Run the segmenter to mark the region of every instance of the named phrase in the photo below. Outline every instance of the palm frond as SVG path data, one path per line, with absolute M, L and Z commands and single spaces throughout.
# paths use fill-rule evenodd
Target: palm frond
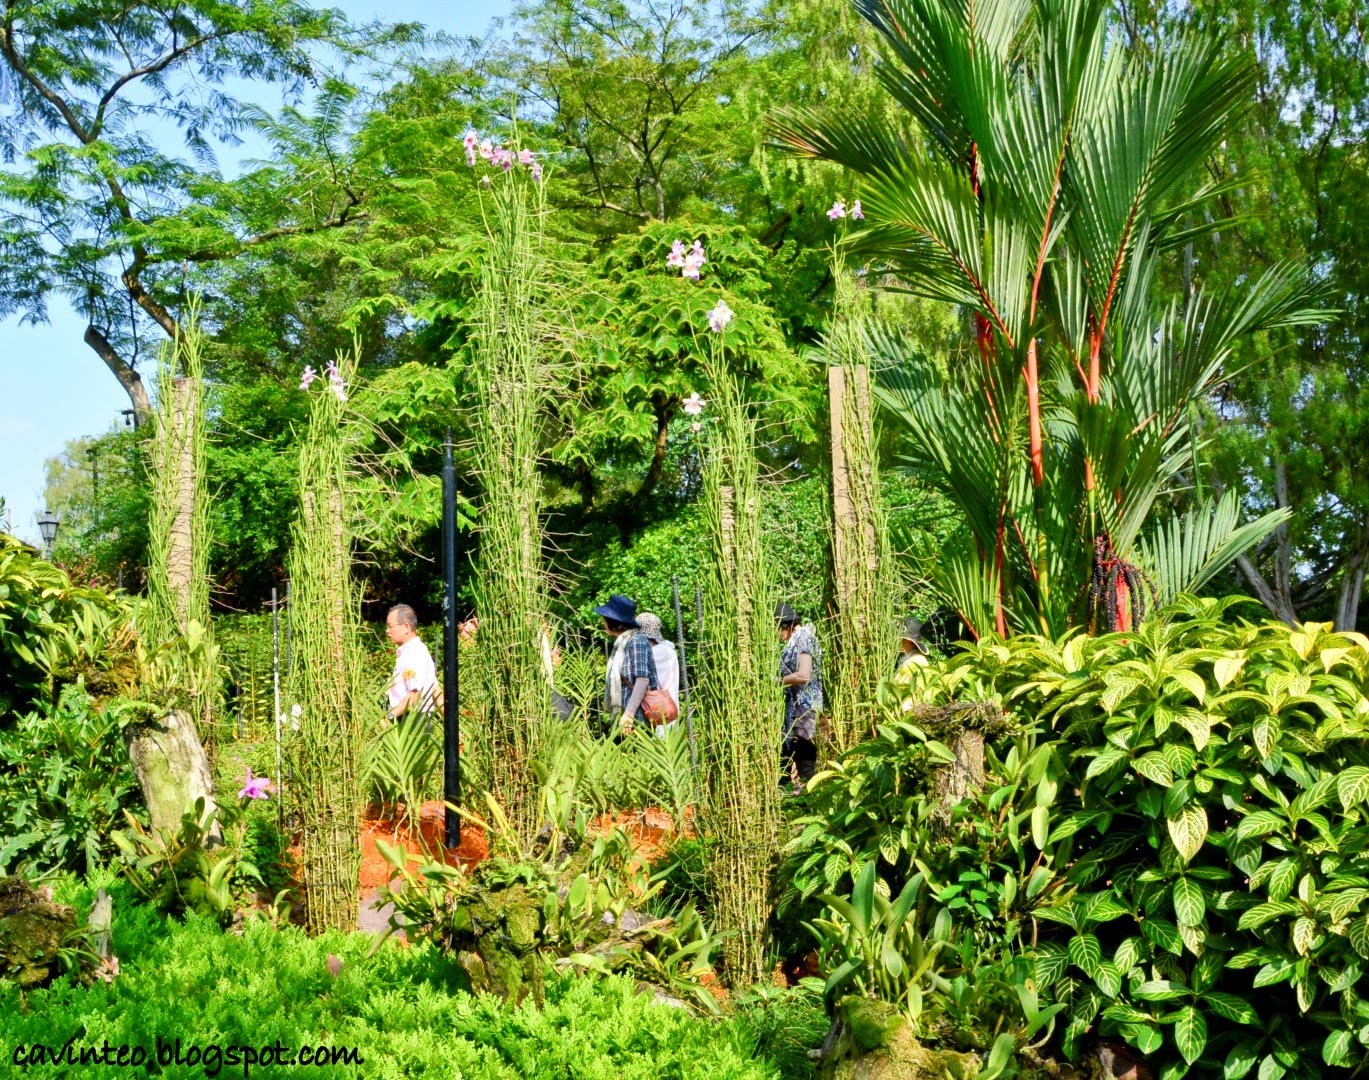
M 1291 516 L 1286 507 L 1276 510 L 1243 525 L 1239 525 L 1240 503 L 1235 491 L 1228 491 L 1215 503 L 1207 501 L 1161 524 L 1138 544 L 1139 564 L 1153 576 L 1160 604 L 1165 604 L 1181 593 L 1199 590 L 1240 555 L 1254 546 Z

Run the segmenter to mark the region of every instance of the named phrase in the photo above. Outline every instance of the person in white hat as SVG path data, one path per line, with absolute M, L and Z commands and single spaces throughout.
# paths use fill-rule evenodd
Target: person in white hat
M 650 612 L 641 612 L 637 619 L 639 628 L 651 643 L 653 658 L 655 663 L 659 688 L 667 692 L 675 703 L 676 709 L 680 708 L 679 690 L 680 674 L 678 655 L 675 645 L 663 636 L 662 622 L 659 616 Z M 655 730 L 658 736 L 664 738 L 668 729 L 672 728 L 678 720 L 657 726 Z

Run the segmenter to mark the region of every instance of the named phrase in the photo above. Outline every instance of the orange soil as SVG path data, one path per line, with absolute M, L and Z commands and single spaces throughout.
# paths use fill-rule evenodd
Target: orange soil
M 361 822 L 360 835 L 362 854 L 359 884 L 362 896 L 389 882 L 393 869 L 380 853 L 376 844 L 377 838 L 413 854 L 434 858 L 448 865 L 460 865 L 469 869 L 488 855 L 488 846 L 482 828 L 470 822 L 463 822 L 461 842 L 457 848 L 445 849 L 445 805 L 435 800 L 422 804 L 416 829 L 409 819 L 398 821 L 386 814 L 384 807 L 369 807 L 367 816 Z
M 616 827 L 622 829 L 631 839 L 638 854 L 649 861 L 653 860 L 667 848 L 674 839 L 693 836 L 694 807 L 686 808 L 681 829 L 676 833 L 674 820 L 669 813 L 653 807 L 640 811 L 623 811 L 616 814 L 601 814 L 590 822 L 589 831 L 605 836 Z
M 450 865 L 460 865 L 468 870 L 488 856 L 488 844 L 482 828 L 471 822 L 463 823 L 461 844 L 455 849 L 445 849 L 445 805 L 435 800 L 422 804 L 417 824 L 401 816 L 397 818 L 390 807 L 374 804 L 367 806 L 360 824 L 361 861 L 358 892 L 364 898 L 391 880 L 392 868 L 377 848 L 377 840 L 426 858 L 431 857 Z M 589 824 L 590 832 L 605 835 L 617 826 L 629 835 L 639 855 L 651 862 L 668 848 L 674 838 L 694 836 L 693 807 L 687 809 L 682 827 L 678 832 L 671 814 L 656 808 L 599 815 Z M 298 868 L 302 853 L 296 844 L 289 849 Z

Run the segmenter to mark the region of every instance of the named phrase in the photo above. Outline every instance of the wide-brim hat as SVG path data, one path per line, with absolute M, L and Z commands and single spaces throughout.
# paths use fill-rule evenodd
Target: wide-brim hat
M 904 619 L 900 640 L 909 642 L 920 653 L 924 656 L 928 655 L 928 651 L 921 639 L 922 621 L 912 615 Z
M 787 603 L 782 602 L 777 605 L 775 611 L 775 620 L 780 626 L 800 623 L 800 618 L 794 609 Z
M 610 620 L 632 627 L 638 627 L 637 614 L 637 604 L 630 598 L 620 594 L 612 594 L 607 602 L 593 609 L 594 613 Z

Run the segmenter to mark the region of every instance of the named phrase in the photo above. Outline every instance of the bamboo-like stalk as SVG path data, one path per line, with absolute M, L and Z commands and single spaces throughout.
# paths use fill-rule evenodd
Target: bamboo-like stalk
M 893 655 L 894 600 L 897 584 L 879 488 L 878 448 L 870 393 L 860 291 L 853 278 L 838 264 L 834 269 L 836 288 L 833 321 L 824 344 L 833 367 L 832 389 L 843 388 L 832 402 L 834 511 L 833 559 L 837 604 L 835 634 L 829 670 L 824 673 L 824 687 L 828 690 L 834 750 L 839 753 L 874 734 L 876 691 Z
M 288 561 L 297 660 L 290 674 L 290 702 L 301 707 L 299 731 L 290 748 L 294 769 L 294 798 L 302 823 L 302 877 L 310 932 L 332 929 L 356 929 L 360 805 L 359 774 L 364 694 L 361 655 L 358 638 L 360 597 L 352 576 L 352 507 L 348 480 L 350 455 L 342 402 L 332 388 L 322 384 L 312 392 L 310 421 L 301 445 L 299 472 L 300 508 L 293 528 L 293 543 Z M 357 358 L 339 354 L 337 364 L 345 381 L 354 373 Z
M 476 468 L 482 491 L 476 586 L 482 663 L 477 670 L 479 697 L 485 710 L 482 755 L 488 764 L 490 793 L 503 807 L 520 840 L 530 841 L 538 826 L 538 789 L 532 766 L 551 704 L 541 660 L 541 633 L 549 618 L 548 590 L 542 563 L 541 480 L 538 464 L 544 410 L 551 380 L 545 357 L 547 290 L 551 270 L 537 206 L 530 206 L 530 184 L 519 174 L 508 174 L 487 193 L 488 244 L 474 307 L 475 382 L 480 413 L 473 424 Z
M 705 575 L 707 666 L 701 682 L 701 740 L 707 775 L 701 825 L 715 843 L 708 876 L 719 926 L 736 932 L 724 944 L 727 975 L 733 985 L 745 986 L 766 976 L 771 884 L 780 831 L 778 757 L 780 729 L 779 696 L 775 688 L 776 638 L 772 614 L 774 598 L 763 550 L 755 426 L 736 381 L 725 366 L 721 344 L 716 342 L 709 372 L 715 417 L 704 476 L 705 504 L 712 535 L 712 557 Z

